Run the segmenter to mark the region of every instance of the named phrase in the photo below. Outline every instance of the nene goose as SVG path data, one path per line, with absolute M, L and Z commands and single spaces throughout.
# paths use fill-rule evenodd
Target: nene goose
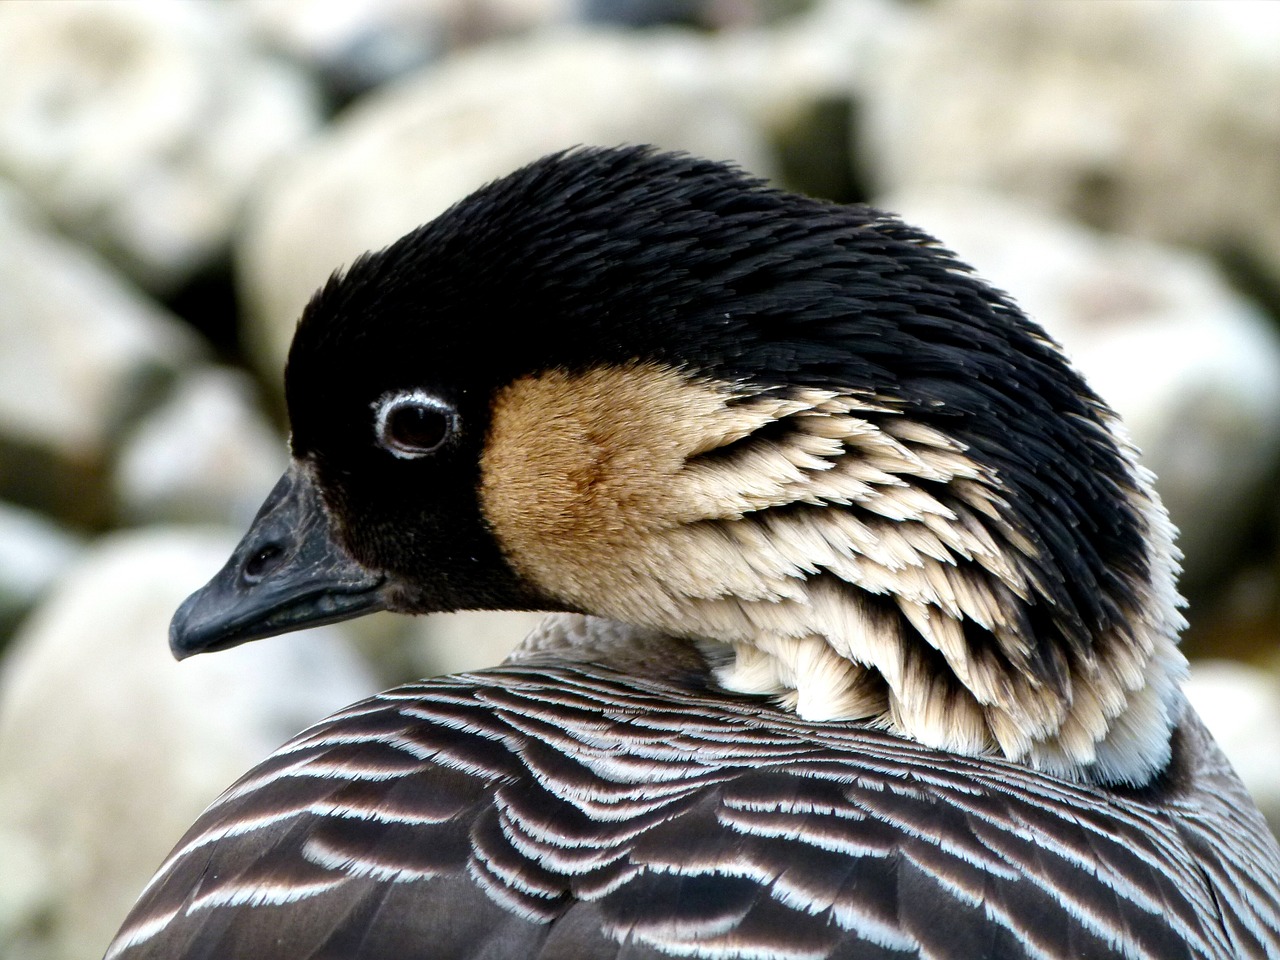
M 179 657 L 371 610 L 545 609 L 552 616 L 498 668 L 404 685 L 357 704 L 301 733 L 217 799 L 158 870 L 108 952 L 112 960 L 155 958 L 406 960 L 413 958 L 752 958 L 1228 958 L 1280 956 L 1280 851 L 1239 781 L 1184 699 L 1176 550 L 1167 516 L 1119 423 L 1040 328 L 926 234 L 872 208 L 833 205 L 778 191 L 726 165 L 640 148 L 574 150 L 545 158 L 480 190 L 428 224 L 331 279 L 303 312 L 285 375 L 293 461 L 225 569 L 176 613 L 170 640 Z

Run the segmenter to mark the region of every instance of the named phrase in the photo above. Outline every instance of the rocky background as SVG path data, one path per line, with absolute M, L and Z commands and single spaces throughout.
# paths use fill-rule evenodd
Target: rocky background
M 1280 510 L 1275 494 L 1280 441 L 1280 4 L 1233 2 L 986 3 L 967 0 L 294 0 L 52 2 L 0 2 L 0 955 L 17 960 L 97 957 L 146 878 L 203 804 L 274 745 L 328 711 L 401 678 L 495 663 L 526 628 L 523 616 L 368 619 L 175 665 L 166 653 L 165 624 L 179 600 L 216 570 L 284 463 L 279 374 L 296 315 L 315 286 L 361 251 L 386 244 L 481 183 L 549 150 L 581 143 L 649 142 L 739 162 L 790 187 L 843 201 L 874 200 L 937 234 L 1045 324 L 1130 424 L 1184 537 L 1193 698 L 1276 824 L 1280 824 Z

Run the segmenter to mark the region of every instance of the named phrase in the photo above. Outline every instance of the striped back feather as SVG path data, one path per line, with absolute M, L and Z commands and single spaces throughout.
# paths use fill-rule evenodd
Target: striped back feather
M 305 731 L 227 791 L 191 829 L 156 875 L 106 956 L 111 960 L 170 958 L 596 958 L 668 957 L 803 960 L 826 958 L 1280 958 L 1280 851 L 1235 777 L 1194 716 L 1187 715 L 1175 736 L 1173 765 L 1160 781 L 1139 791 L 1121 791 L 1058 780 L 1014 763 L 953 755 L 856 724 L 810 724 L 760 698 L 729 697 L 702 681 L 641 679 L 599 664 L 512 666 L 404 686 L 363 701 Z

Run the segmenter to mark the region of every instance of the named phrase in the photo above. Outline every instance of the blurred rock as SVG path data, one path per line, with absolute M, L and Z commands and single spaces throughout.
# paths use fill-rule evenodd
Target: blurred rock
M 492 667 L 502 662 L 515 646 L 521 642 L 547 614 L 541 613 L 509 612 L 464 612 L 448 614 L 435 614 L 412 621 L 417 638 L 415 664 L 422 676 L 441 675 Z
M 83 547 L 81 540 L 37 514 L 0 501 L 0 649 L 18 622 L 60 574 L 68 568 Z
M 585 22 L 633 28 L 647 28 L 671 25 L 714 27 L 724 25 L 720 22 L 729 17 L 739 19 L 747 16 L 760 4 L 748 0 L 732 3 L 714 0 L 576 0 L 579 13 Z
M 254 386 L 246 374 L 223 368 L 204 367 L 182 377 L 165 403 L 143 419 L 123 442 L 113 476 L 118 515 L 124 522 L 210 522 L 246 527 L 288 463 L 286 441 L 269 424 L 257 404 Z
M 724 88 L 706 42 L 686 35 L 650 34 L 633 37 L 588 33 L 493 45 L 453 58 L 439 68 L 373 94 L 355 106 L 313 147 L 288 165 L 260 197 L 239 252 L 241 291 L 249 314 L 245 336 L 270 381 L 276 383 L 298 315 L 314 290 L 336 269 L 366 250 L 381 248 L 436 215 L 480 185 L 546 153 L 579 144 L 647 142 L 738 162 L 767 176 L 767 150 L 758 132 Z
M 1250 791 L 1275 832 L 1280 836 L 1280 680 L 1273 674 L 1238 662 L 1216 660 L 1192 662 L 1190 678 L 1184 687 L 1189 699 Z
M 901 7 L 886 0 L 827 0 L 803 15 L 787 19 L 770 28 L 733 30 L 711 40 L 724 86 L 767 139 L 775 154 L 780 181 L 791 189 L 844 202 L 865 199 L 855 142 L 857 122 L 861 107 L 860 90 L 905 21 Z
M 123 3 L 0 3 L 0 173 L 13 178 L 66 229 L 87 239 L 149 289 L 173 289 L 223 251 L 246 193 L 264 170 L 311 132 L 319 118 L 314 96 L 303 74 L 254 52 L 229 5 L 196 0 L 179 3 L 145 0 Z
M 1264 3 L 1069 3 L 1008 4 L 986 0 L 955 0 L 915 6 L 915 24 L 868 79 L 870 135 L 866 141 L 879 189 L 887 191 L 942 184 L 991 187 L 1025 196 L 1088 224 L 1130 234 L 1191 244 L 1255 262 L 1280 285 L 1280 6 Z
M 111 444 L 129 422 L 153 402 L 176 372 L 201 353 L 196 339 L 180 324 L 91 255 L 50 233 L 16 192 L 0 183 L 0 497 L 38 508 L 76 524 L 91 525 L 101 522 L 110 507 L 105 491 L 105 463 Z
M 1064 346 L 1096 391 L 1123 416 L 1179 529 L 1188 588 L 1215 578 L 1233 560 L 1238 537 L 1271 492 L 1266 485 L 1280 455 L 1280 343 L 1264 316 L 1231 291 L 1204 258 L 1135 240 L 1106 236 L 1034 211 L 1022 204 L 992 195 L 940 190 L 898 194 L 880 204 L 935 235 L 993 284 L 1005 290 Z
M 278 638 L 178 664 L 168 655 L 166 625 L 178 603 L 222 564 L 234 543 L 233 535 L 210 531 L 154 529 L 102 541 L 24 626 L 4 662 L 0 686 L 0 934 L 8 956 L 25 960 L 69 960 L 100 956 L 143 884 L 202 808 L 250 766 L 306 725 L 375 689 L 361 665 L 337 639 L 335 628 Z
M 725 31 L 782 22 L 806 12 L 818 4 L 818 0 L 575 0 L 574 4 L 578 17 L 585 22 L 643 29 L 664 26 L 685 26 L 711 31 Z M 864 0 L 825 0 L 829 4 L 858 5 Z
M 319 75 L 338 100 L 348 99 L 429 63 L 453 49 L 569 19 L 575 0 L 366 0 L 360 3 L 335 3 L 330 0 L 294 0 L 288 4 L 272 0 L 241 0 L 239 8 L 262 39 Z

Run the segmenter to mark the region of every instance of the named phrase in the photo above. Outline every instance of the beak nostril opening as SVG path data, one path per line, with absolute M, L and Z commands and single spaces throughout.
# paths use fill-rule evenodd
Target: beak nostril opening
M 278 544 L 270 543 L 261 548 L 248 559 L 243 568 L 243 577 L 246 581 L 255 582 L 267 575 L 280 564 L 285 552 Z

